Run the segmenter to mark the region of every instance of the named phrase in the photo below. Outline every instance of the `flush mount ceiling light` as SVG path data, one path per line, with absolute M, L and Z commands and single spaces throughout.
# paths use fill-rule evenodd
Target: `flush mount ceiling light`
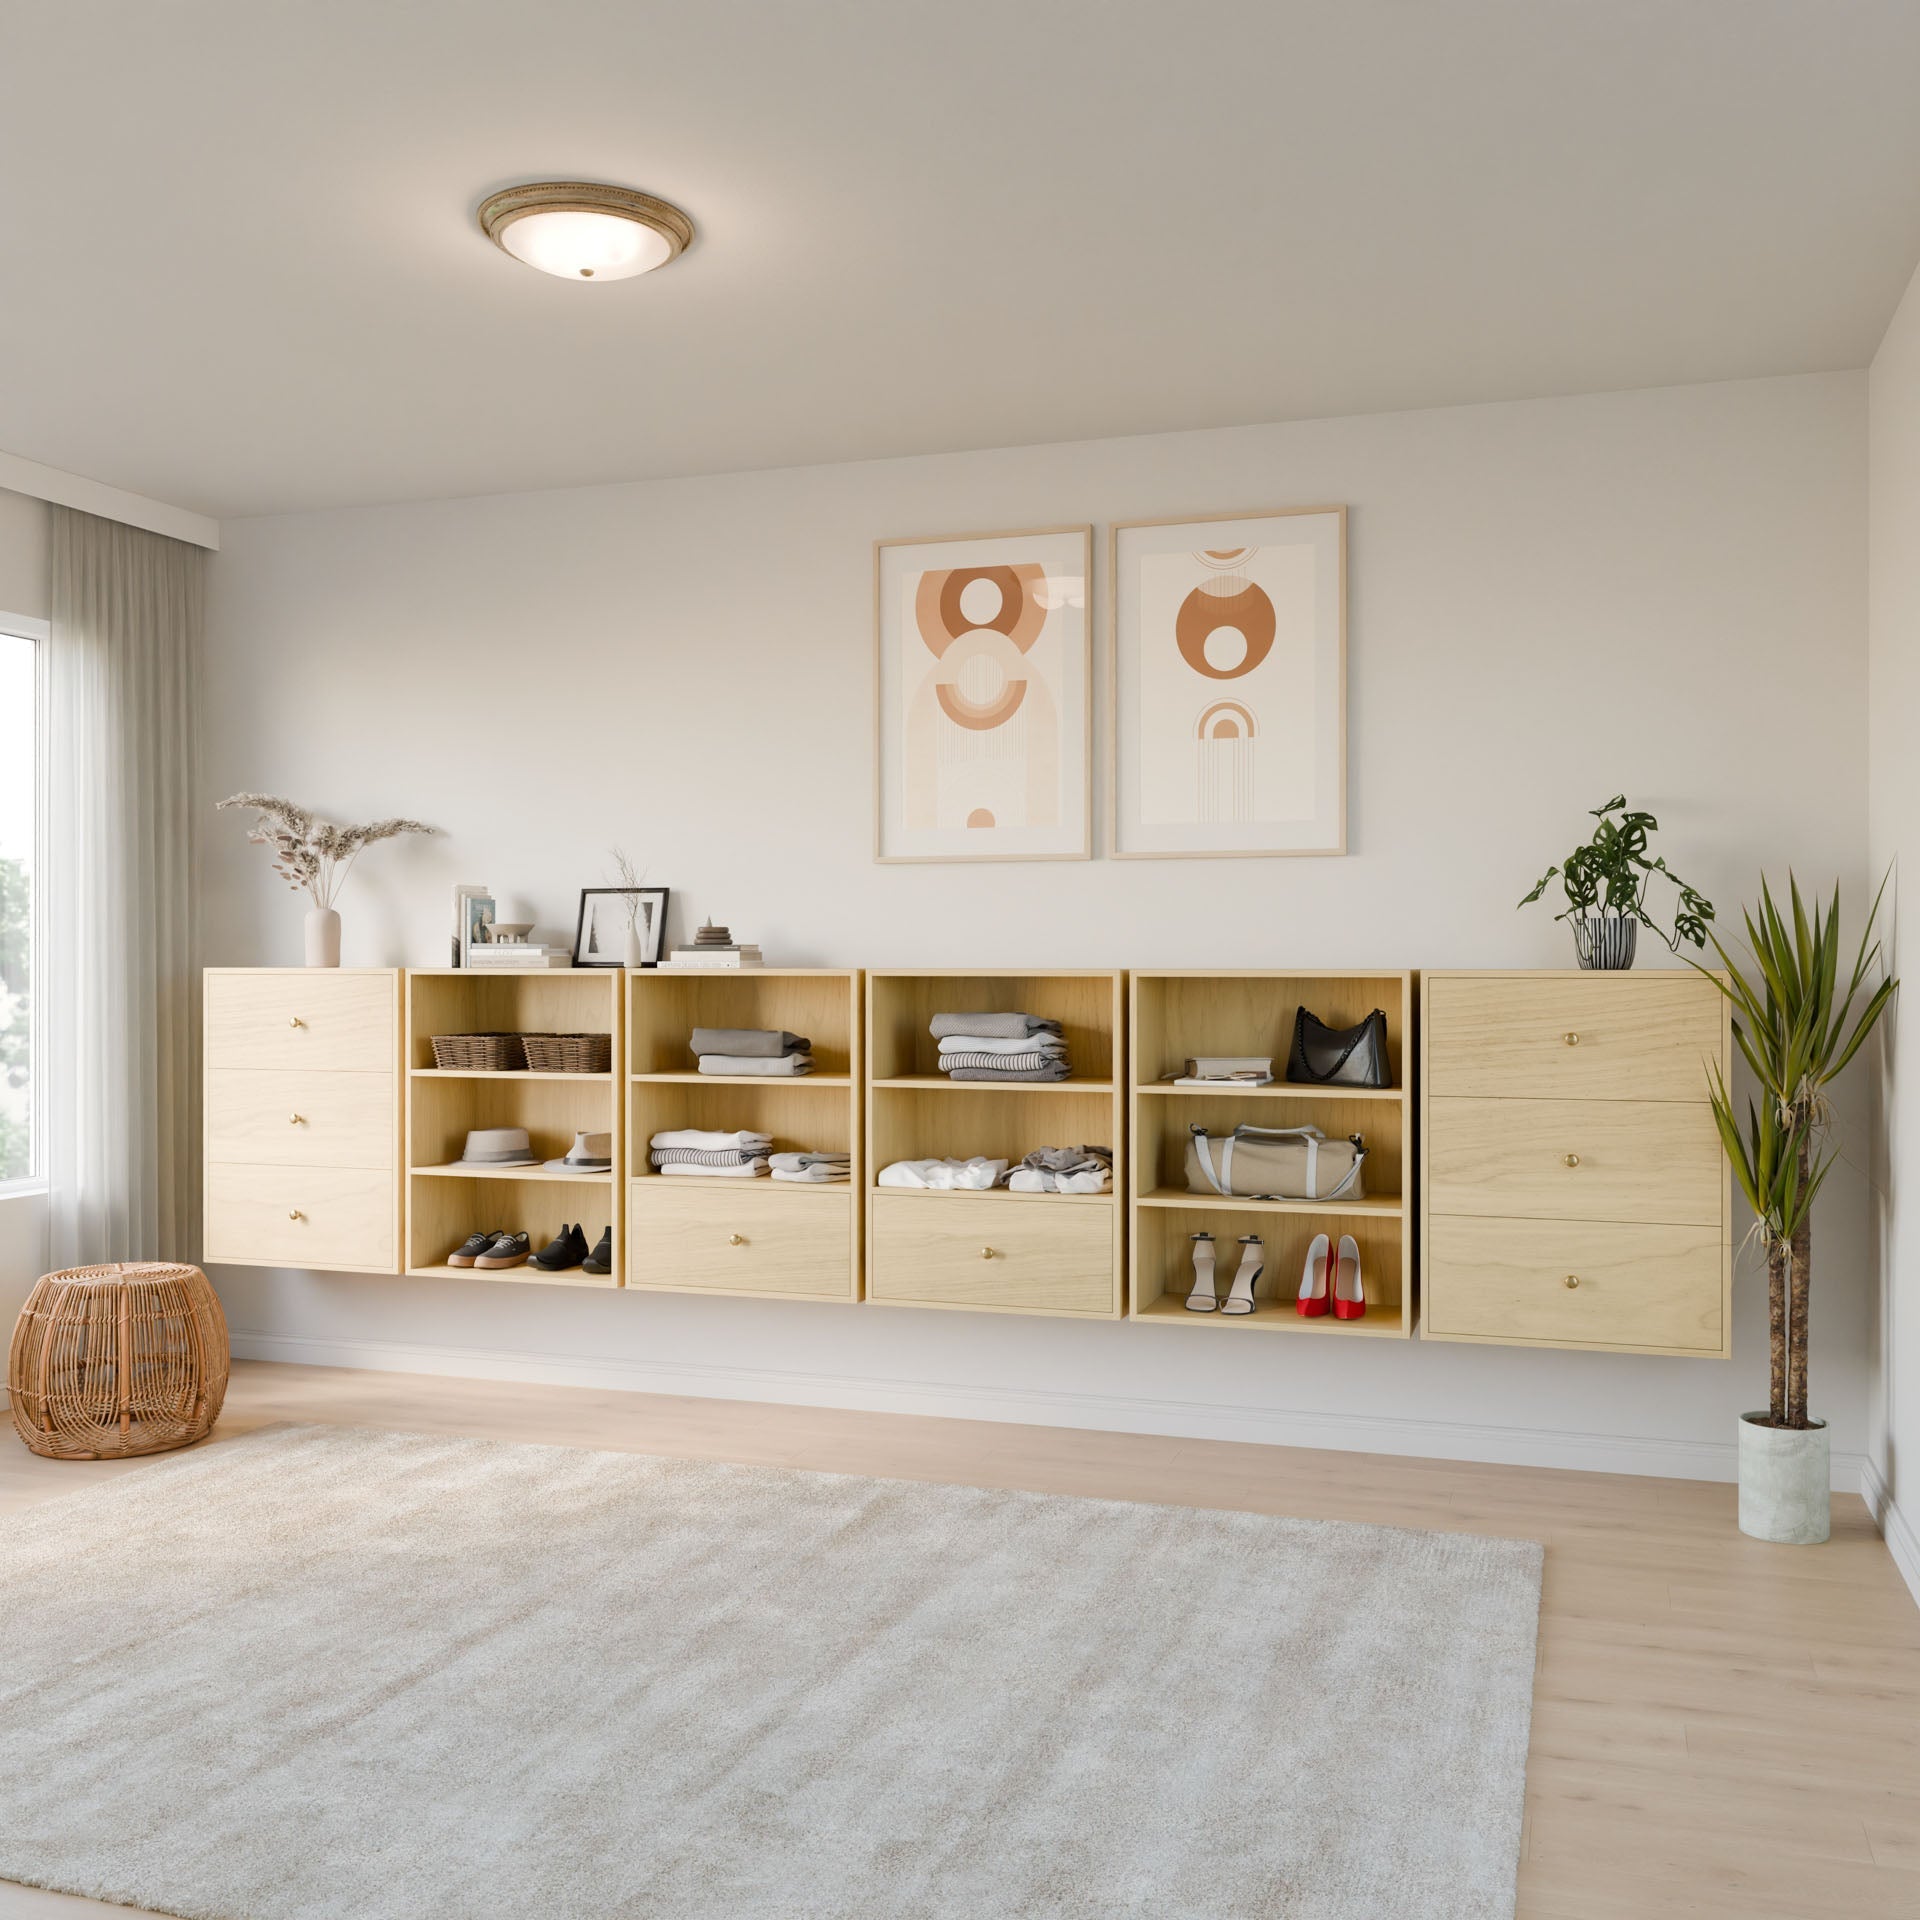
M 670 262 L 691 243 L 694 228 L 686 215 L 673 205 L 637 190 L 595 183 L 562 181 L 524 184 L 499 191 L 481 203 L 477 215 L 481 228 L 500 249 L 526 264 L 563 279 L 601 281 L 634 277 Z

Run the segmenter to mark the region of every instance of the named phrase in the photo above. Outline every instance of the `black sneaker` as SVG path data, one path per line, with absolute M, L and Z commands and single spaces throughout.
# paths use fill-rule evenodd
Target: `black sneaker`
M 611 1227 L 608 1226 L 591 1252 L 583 1262 L 583 1271 L 598 1276 L 610 1275 L 612 1255 L 611 1238 Z
M 555 1272 L 578 1268 L 586 1261 L 589 1251 L 582 1226 L 576 1224 L 563 1226 L 550 1243 L 533 1257 L 533 1263 L 544 1271 Z
M 511 1268 L 526 1262 L 531 1242 L 527 1234 L 502 1232 L 495 1235 L 486 1250 L 477 1256 L 473 1264 L 477 1269 L 492 1270 Z
M 499 1235 L 500 1230 L 489 1230 L 472 1234 L 458 1249 L 448 1255 L 446 1264 L 455 1267 L 472 1267 Z

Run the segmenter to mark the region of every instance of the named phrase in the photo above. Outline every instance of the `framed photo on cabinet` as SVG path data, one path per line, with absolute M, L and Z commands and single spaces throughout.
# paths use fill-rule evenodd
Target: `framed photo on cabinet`
M 1091 653 L 1088 605 L 1092 528 L 1074 527 L 875 543 L 875 680 L 876 860 L 883 862 L 1091 858 Z
M 1326 506 L 1198 520 L 1119 523 L 1110 532 L 1109 756 L 1110 852 L 1117 858 L 1337 855 L 1346 851 L 1345 508 Z

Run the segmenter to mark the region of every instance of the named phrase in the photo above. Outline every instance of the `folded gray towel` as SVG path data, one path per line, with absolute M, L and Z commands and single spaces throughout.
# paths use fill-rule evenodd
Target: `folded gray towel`
M 1059 1034 L 1062 1030 L 1060 1022 L 1020 1012 L 943 1012 L 934 1014 L 930 1023 L 930 1034 L 937 1040 L 949 1038 L 1019 1039 L 1043 1032 Z
M 759 1056 L 765 1057 L 808 1052 L 811 1044 L 809 1039 L 781 1030 L 719 1029 L 696 1027 L 691 1035 L 691 1049 L 697 1055 Z
M 1074 1147 L 1053 1147 L 1037 1149 L 1025 1155 L 1019 1165 L 1027 1169 L 1062 1174 L 1106 1170 L 1111 1170 L 1114 1156 L 1108 1147 L 1096 1145 L 1082 1145 Z
M 800 1076 L 813 1072 L 814 1063 L 811 1053 L 803 1052 L 769 1056 L 706 1053 L 699 1057 L 698 1069 L 701 1074 L 788 1077 Z
M 1031 1071 L 1010 1071 L 988 1068 L 962 1068 L 952 1071 L 947 1077 L 953 1081 L 968 1082 L 994 1082 L 1007 1083 L 1064 1081 L 1071 1077 L 1070 1070 L 1064 1062 L 1055 1066 Z

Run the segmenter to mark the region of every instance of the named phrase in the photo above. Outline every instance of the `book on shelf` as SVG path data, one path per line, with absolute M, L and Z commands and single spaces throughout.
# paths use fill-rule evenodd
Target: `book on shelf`
M 725 947 L 710 944 L 671 949 L 667 967 L 720 970 L 762 967 L 764 963 L 759 947 L 753 943 Z
M 572 967 L 572 956 L 569 950 L 521 944 L 502 943 L 469 948 L 468 967 L 476 971 L 540 970 Z
M 1184 1078 L 1206 1080 L 1256 1077 L 1270 1081 L 1274 1075 L 1271 1056 L 1199 1056 L 1186 1058 L 1184 1070 Z

